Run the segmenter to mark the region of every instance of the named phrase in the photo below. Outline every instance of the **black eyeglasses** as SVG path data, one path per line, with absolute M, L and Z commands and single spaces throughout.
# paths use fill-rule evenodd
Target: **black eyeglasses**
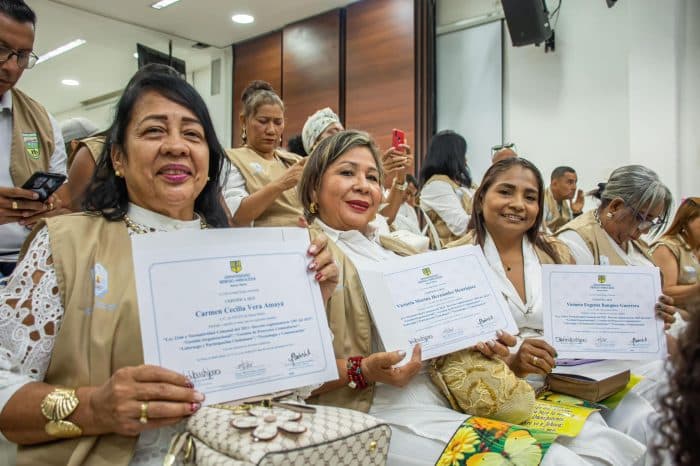
M 492 155 L 499 151 L 503 149 L 511 149 L 515 151 L 516 144 L 514 143 L 506 143 L 504 144 L 496 145 L 491 148 L 491 153 Z
M 19 67 L 25 69 L 29 69 L 33 67 L 37 62 L 39 57 L 31 51 L 21 51 L 15 50 L 0 46 L 0 64 L 6 62 L 14 56 L 18 57 L 17 58 L 17 63 Z

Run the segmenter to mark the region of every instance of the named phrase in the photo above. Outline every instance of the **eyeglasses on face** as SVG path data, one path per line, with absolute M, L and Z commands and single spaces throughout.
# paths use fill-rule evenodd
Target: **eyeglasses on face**
M 30 69 L 36 64 L 38 60 L 38 56 L 31 51 L 20 51 L 0 46 L 0 64 L 4 63 L 11 59 L 13 56 L 17 57 L 17 63 L 20 68 L 26 69 Z
M 638 225 L 637 228 L 640 230 L 644 230 L 664 223 L 664 220 L 662 218 L 658 217 L 652 219 L 648 219 L 639 212 L 635 213 L 635 218 Z
M 511 149 L 516 152 L 515 146 L 516 148 L 516 143 L 504 143 L 506 144 L 501 144 L 493 146 L 492 145 L 491 151 L 492 155 L 499 151 L 503 149 Z

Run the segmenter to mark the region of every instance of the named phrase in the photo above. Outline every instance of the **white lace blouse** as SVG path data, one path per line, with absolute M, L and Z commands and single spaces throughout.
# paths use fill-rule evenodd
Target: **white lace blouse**
M 60 327 L 64 311 L 51 255 L 48 229 L 44 227 L 33 239 L 23 260 L 18 263 L 6 286 L 0 289 L 0 412 L 14 393 L 27 383 L 43 380 L 49 364 L 57 332 Z M 172 434 L 182 429 L 181 425 L 143 432 L 139 438 L 131 464 L 141 466 L 160 465 L 167 451 Z M 128 215 L 137 224 L 160 231 L 172 231 L 186 228 L 200 229 L 200 220 L 184 221 L 176 220 L 130 204 Z M 5 441 L 5 437 L 0 434 L 0 440 Z M 34 275 L 39 275 L 38 279 L 33 279 Z

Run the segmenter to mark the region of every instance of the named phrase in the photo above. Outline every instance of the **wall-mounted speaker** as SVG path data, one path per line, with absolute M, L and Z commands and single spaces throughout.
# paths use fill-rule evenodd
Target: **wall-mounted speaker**
M 508 28 L 513 46 L 520 46 L 532 44 L 539 44 L 550 38 L 552 32 L 549 21 L 549 15 L 544 0 L 502 0 L 502 4 Z

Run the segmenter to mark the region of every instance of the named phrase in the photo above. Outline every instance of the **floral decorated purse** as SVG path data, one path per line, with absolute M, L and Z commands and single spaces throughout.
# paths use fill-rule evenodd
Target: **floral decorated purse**
M 382 465 L 386 463 L 391 433 L 390 427 L 382 421 L 362 412 L 335 407 L 307 405 L 291 402 L 269 400 L 265 403 L 230 405 L 217 405 L 202 408 L 187 420 L 187 431 L 174 437 L 164 464 L 169 465 L 184 463 L 201 466 L 297 465 L 322 464 L 345 465 Z

